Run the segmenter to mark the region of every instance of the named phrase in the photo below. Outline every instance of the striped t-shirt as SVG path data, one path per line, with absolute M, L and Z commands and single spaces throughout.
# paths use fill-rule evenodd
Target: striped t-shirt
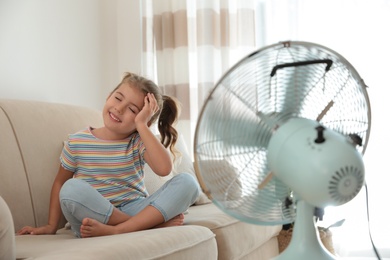
M 68 136 L 70 137 L 65 144 L 60 157 L 61 165 L 67 170 L 74 172 L 74 177 L 86 181 L 115 206 L 118 206 L 122 204 L 148 195 L 144 183 L 144 174 L 143 170 L 144 166 L 143 154 L 145 150 L 144 145 L 137 131 L 125 140 L 102 140 L 94 136 L 91 131 L 91 127 L 84 130 Z

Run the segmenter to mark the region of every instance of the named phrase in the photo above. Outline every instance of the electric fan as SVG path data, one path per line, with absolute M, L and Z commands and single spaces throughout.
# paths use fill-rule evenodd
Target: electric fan
M 371 112 L 366 86 L 356 71 L 345 58 L 328 48 L 314 43 L 289 41 L 275 44 L 262 48 L 245 57 L 229 70 L 225 74 L 217 83 L 203 105 L 196 127 L 194 143 L 195 169 L 203 190 L 218 207 L 228 214 L 242 221 L 262 225 L 274 225 L 294 223 L 294 230 L 290 244 L 276 259 L 335 259 L 320 243 L 314 213 L 316 207 L 320 208 L 345 204 L 357 195 L 364 183 L 364 166 L 362 158 L 369 139 Z

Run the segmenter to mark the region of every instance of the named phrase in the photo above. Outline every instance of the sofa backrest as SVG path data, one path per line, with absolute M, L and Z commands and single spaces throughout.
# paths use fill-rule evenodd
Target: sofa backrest
M 60 165 L 59 156 L 64 142 L 70 134 L 89 126 L 98 127 L 102 126 L 102 117 L 100 111 L 84 107 L 62 104 L 35 101 L 19 100 L 8 100 L 0 99 L 0 195 L 7 202 L 12 214 L 16 231 L 25 225 L 38 226 L 46 224 L 48 220 L 48 213 L 51 187 Z M 63 218 L 60 227 L 66 222 Z

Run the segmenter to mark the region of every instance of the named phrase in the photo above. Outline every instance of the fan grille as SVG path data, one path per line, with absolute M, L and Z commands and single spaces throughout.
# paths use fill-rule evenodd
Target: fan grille
M 274 130 L 282 123 L 292 117 L 300 117 L 320 121 L 322 125 L 346 135 L 355 133 L 362 138 L 364 144 L 356 149 L 363 154 L 368 141 L 370 126 L 370 108 L 364 83 L 352 66 L 342 57 L 331 50 L 317 44 L 302 42 L 289 42 L 272 45 L 259 50 L 244 58 L 227 72 L 216 85 L 203 106 L 197 125 L 194 148 L 196 172 L 201 181 L 202 187 L 216 205 L 229 214 L 243 221 L 259 224 L 291 223 L 295 217 L 295 208 L 287 202 L 293 197 L 293 192 L 276 178 L 272 178 L 263 188 L 259 188 L 270 172 L 266 159 L 268 144 Z

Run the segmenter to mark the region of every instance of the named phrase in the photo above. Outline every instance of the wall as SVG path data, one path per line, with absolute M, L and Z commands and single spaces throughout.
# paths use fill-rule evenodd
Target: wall
M 117 84 L 125 70 L 139 71 L 141 52 L 139 20 L 139 1 L 113 0 L 0 0 L 0 98 L 30 99 L 81 105 L 100 109 L 109 91 Z

